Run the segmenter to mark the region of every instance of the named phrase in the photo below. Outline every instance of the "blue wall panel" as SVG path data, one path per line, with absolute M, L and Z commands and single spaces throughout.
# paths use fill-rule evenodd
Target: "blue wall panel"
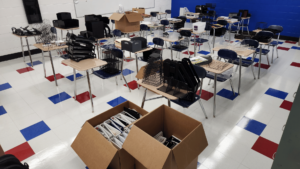
M 205 3 L 216 3 L 216 11 L 218 16 L 228 16 L 228 14 L 233 12 L 237 12 L 241 9 L 248 9 L 252 16 L 250 20 L 250 24 L 249 29 L 251 30 L 255 29 L 257 22 L 266 22 L 270 25 L 279 25 L 283 26 L 284 30 L 281 35 L 299 38 L 300 34 L 300 0 L 204 0 L 206 1 L 198 0 L 172 0 L 172 17 L 175 17 L 179 16 L 179 11 L 180 7 L 187 7 L 191 12 L 195 12 L 195 5 L 205 5 Z

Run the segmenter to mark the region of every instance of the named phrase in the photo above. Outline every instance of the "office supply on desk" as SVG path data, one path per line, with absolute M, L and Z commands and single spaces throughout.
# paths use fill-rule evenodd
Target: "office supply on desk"
M 72 19 L 71 14 L 72 13 L 65 12 L 60 12 L 62 13 L 57 13 L 57 20 L 53 20 L 53 23 L 54 27 L 67 29 L 72 28 L 80 27 L 79 26 L 79 20 L 77 19 Z

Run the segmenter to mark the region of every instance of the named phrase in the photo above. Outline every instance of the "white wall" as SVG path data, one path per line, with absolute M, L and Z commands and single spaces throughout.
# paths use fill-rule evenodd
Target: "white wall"
M 23 5 L 22 0 L 0 0 L 0 24 L 1 22 L 0 29 L 0 57 L 4 55 L 10 54 L 18 52 L 21 52 L 20 39 L 16 37 L 11 34 L 11 27 L 24 27 L 28 25 L 27 19 L 25 13 Z M 51 21 L 56 19 L 56 13 L 61 12 L 71 12 L 73 18 L 77 17 L 76 16 L 74 7 L 73 0 L 38 0 L 39 2 L 42 18 L 46 19 Z M 171 0 L 155 0 L 155 8 L 150 9 L 146 9 L 146 13 L 150 15 L 150 11 L 157 11 L 161 8 L 164 12 L 167 9 L 171 9 Z M 80 30 L 73 32 L 76 33 L 80 33 L 78 32 L 85 29 L 84 18 L 79 18 Z M 29 38 L 29 43 L 34 45 L 34 38 Z M 34 47 L 32 46 L 29 48 L 34 49 Z M 105 3 L 106 0 L 101 0 Z M 58 32 L 59 37 L 61 32 Z M 24 45 L 26 40 L 23 40 Z

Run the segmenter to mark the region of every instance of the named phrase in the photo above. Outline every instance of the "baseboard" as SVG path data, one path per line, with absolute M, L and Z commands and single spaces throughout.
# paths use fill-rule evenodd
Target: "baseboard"
M 295 37 L 284 36 L 280 35 L 280 39 L 283 40 L 294 41 L 299 42 L 299 38 Z
M 6 55 L 0 56 L 0 62 L 6 61 L 18 58 L 23 57 L 22 52 L 19 52 L 15 53 Z M 34 50 L 29 50 L 31 51 L 31 55 L 37 54 L 42 52 L 41 51 L 40 49 L 32 49 Z M 26 56 L 30 56 L 29 55 L 28 51 L 24 51 L 24 55 Z

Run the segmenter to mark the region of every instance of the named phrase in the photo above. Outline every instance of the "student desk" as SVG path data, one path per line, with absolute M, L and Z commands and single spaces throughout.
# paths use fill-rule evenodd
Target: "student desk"
M 76 89 L 76 70 L 79 71 L 86 71 L 86 73 L 89 89 L 90 100 L 91 100 L 92 111 L 94 114 L 94 108 L 92 94 L 91 90 L 90 79 L 88 70 L 91 69 L 98 67 L 103 66 L 107 64 L 107 62 L 95 58 L 93 59 L 86 59 L 79 62 L 74 61 L 70 59 L 64 60 L 63 59 L 62 63 L 73 68 L 74 78 L 74 97 L 76 101 L 77 92 Z
M 102 59 L 100 57 L 100 53 L 102 55 L 101 43 L 99 42 L 102 40 L 106 40 L 110 38 L 100 38 L 98 39 L 97 40 L 97 47 L 98 59 Z
M 229 43 L 231 40 L 231 35 L 230 37 L 231 28 L 234 23 L 238 23 L 240 21 L 236 20 L 238 21 L 233 21 L 230 19 L 225 19 L 221 17 L 221 19 L 219 16 L 219 19 L 218 17 L 216 21 L 221 20 L 226 20 L 229 25 L 228 28 L 230 32 L 229 33 Z
M 52 67 L 53 73 L 53 74 L 55 81 L 56 86 L 58 86 L 57 82 L 56 75 L 53 63 L 53 60 L 51 55 L 51 51 L 61 49 L 67 48 L 68 47 L 67 45 L 59 46 L 43 46 L 43 44 L 34 44 L 34 46 L 42 51 L 42 58 L 43 60 L 44 74 L 46 78 L 46 70 L 45 65 L 44 52 L 49 52 L 49 55 Z
M 217 75 L 220 74 L 221 74 L 233 67 L 234 65 L 229 63 L 228 65 L 221 70 L 218 70 L 211 68 L 207 65 L 203 65 L 200 67 L 202 67 L 207 71 L 211 72 L 215 74 L 214 79 L 214 102 L 213 111 L 213 115 L 215 118 L 216 106 L 216 92 L 217 88 L 216 90 L 217 86 Z M 212 63 L 209 64 L 213 64 L 217 62 L 221 62 L 213 59 Z
M 245 58 L 254 53 L 255 53 L 255 50 L 249 50 L 251 49 L 243 50 L 238 50 L 235 48 L 229 47 L 231 46 L 226 47 L 222 47 L 221 46 L 213 48 L 213 51 L 219 51 L 221 49 L 228 49 L 236 52 L 240 59 L 239 60 L 239 78 L 238 93 L 240 95 L 241 79 L 241 74 L 242 62 L 242 58 Z
M 180 19 L 174 20 L 170 20 L 166 19 L 170 22 L 169 23 L 173 25 L 173 32 L 174 30 L 174 25 L 175 23 L 179 23 L 183 21 Z
M 150 33 L 152 34 L 152 30 L 158 28 L 165 26 L 161 24 L 160 24 L 156 26 L 155 26 L 151 24 L 147 24 L 147 25 L 150 29 Z
M 194 56 L 196 56 L 196 35 L 202 36 L 201 35 L 206 32 L 205 30 L 201 32 L 192 32 L 194 31 L 190 32 L 194 35 Z M 200 38 L 200 37 L 199 36 L 199 38 Z M 209 42 L 208 41 L 208 43 L 209 43 Z
M 41 35 L 36 35 L 26 36 L 24 35 L 22 36 L 14 34 L 13 35 L 20 38 L 21 44 L 22 53 L 24 62 L 25 62 L 24 49 L 23 49 L 25 45 L 23 45 L 23 38 L 27 39 L 26 40 L 26 44 L 28 51 L 31 63 L 31 67 L 33 67 L 33 64 L 31 54 L 29 45 L 28 41 L 28 37 L 34 37 L 36 42 L 36 36 L 40 36 Z
M 67 29 L 63 28 L 55 27 L 57 29 L 61 30 L 61 40 L 63 40 L 63 31 L 72 31 L 73 34 L 73 30 L 78 30 L 79 28 L 80 27 L 70 28 L 65 28 Z
M 173 39 L 169 39 L 165 37 L 158 37 L 156 38 L 160 38 L 165 41 L 170 43 L 171 57 L 172 61 L 173 59 L 173 54 L 172 43 L 180 41 L 184 39 L 184 38 L 179 39 L 175 40 Z
M 218 29 L 224 27 L 222 26 L 211 26 L 211 27 L 213 30 L 214 31 L 213 36 L 213 49 L 215 45 L 215 29 Z

